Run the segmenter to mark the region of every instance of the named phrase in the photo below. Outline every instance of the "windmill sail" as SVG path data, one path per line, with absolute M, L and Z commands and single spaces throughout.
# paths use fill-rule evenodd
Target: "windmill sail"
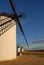
M 26 42 L 27 46 L 29 46 L 25 35 L 22 27 L 20 22 L 18 18 L 18 16 L 15 10 L 12 0 L 8 0 L 10 1 L 10 4 L 15 15 L 16 22 L 17 22 L 21 31 L 21 32 L 23 35 Z

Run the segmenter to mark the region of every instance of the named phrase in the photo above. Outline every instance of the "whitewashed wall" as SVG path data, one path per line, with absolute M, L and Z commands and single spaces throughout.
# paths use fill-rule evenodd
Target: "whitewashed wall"
M 16 25 L 14 25 L 14 26 L 2 35 L 0 37 L 0 61 L 7 60 L 17 59 L 16 58 Z

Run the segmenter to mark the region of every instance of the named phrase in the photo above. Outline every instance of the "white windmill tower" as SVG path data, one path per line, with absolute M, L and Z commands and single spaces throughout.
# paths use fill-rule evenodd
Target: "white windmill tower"
M 20 19 L 18 18 L 23 16 L 21 15 L 18 16 L 13 5 L 12 0 L 8 0 L 10 1 L 10 4 L 14 13 L 15 14 L 10 15 L 5 13 L 0 14 L 0 61 L 7 60 L 17 59 L 16 58 L 17 53 L 16 50 L 16 23 L 18 23 L 20 29 L 22 34 L 23 34 L 24 37 L 28 47 L 28 42 L 27 41 L 24 33 L 20 22 L 19 20 Z

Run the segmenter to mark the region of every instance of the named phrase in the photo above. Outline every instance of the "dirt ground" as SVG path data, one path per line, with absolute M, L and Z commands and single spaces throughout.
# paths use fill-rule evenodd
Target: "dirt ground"
M 25 54 L 21 56 L 18 56 L 16 60 L 6 61 L 0 62 L 0 65 L 44 65 L 44 57 L 36 56 L 37 55 L 32 55 L 26 54 L 25 56 Z

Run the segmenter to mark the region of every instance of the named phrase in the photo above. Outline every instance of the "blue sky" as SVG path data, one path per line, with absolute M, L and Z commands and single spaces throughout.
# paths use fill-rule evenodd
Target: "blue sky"
M 15 4 L 16 12 L 17 10 L 18 15 L 22 13 L 20 12 L 24 12 L 26 16 L 25 18 L 21 18 L 20 21 L 21 23 L 26 36 L 30 46 L 29 45 L 30 48 L 34 47 L 38 47 L 36 46 L 40 47 L 44 47 L 44 44 L 31 44 L 31 42 L 40 40 L 44 40 L 44 0 L 13 0 Z M 0 13 L 4 12 L 8 13 L 12 13 L 13 12 L 10 6 L 9 1 L 10 0 L 0 0 Z M 26 46 L 25 41 L 22 35 L 18 26 L 17 24 L 17 44 L 23 46 L 27 47 Z

